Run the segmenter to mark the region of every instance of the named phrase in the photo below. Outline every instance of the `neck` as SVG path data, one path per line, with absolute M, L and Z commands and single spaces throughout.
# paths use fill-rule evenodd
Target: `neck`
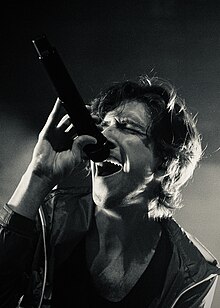
M 148 265 L 153 256 L 161 235 L 161 227 L 159 223 L 148 219 L 146 215 L 146 208 L 140 204 L 135 204 L 130 206 L 118 208 L 113 210 L 97 209 L 94 222 L 87 237 L 87 264 L 95 282 L 102 295 L 111 301 L 114 293 L 113 300 L 121 300 L 129 291 L 137 281 Z
M 133 191 L 129 194 L 123 195 L 125 194 L 118 194 L 117 196 L 113 195 L 109 195 L 107 194 L 103 197 L 104 196 L 98 197 L 93 195 L 93 199 L 96 205 L 96 213 L 102 212 L 109 216 L 113 217 L 118 218 L 122 217 L 131 211 L 133 215 L 133 211 L 137 211 L 141 212 L 145 217 L 147 212 L 149 201 L 152 200 L 152 195 L 151 188 L 150 192 L 144 185 L 144 187 L 140 186 L 139 188 Z M 121 208 L 126 208 L 127 210 L 128 211 L 121 210 Z
M 147 246 L 150 251 L 154 246 L 157 238 L 159 237 L 161 230 L 160 224 L 158 222 L 148 219 L 147 214 L 147 207 L 142 204 L 135 204 L 124 207 L 120 207 L 112 209 L 96 208 L 96 213 L 95 218 L 97 231 L 98 231 L 100 242 L 110 241 L 111 238 L 113 243 L 117 245 L 118 240 L 122 246 L 130 245 L 132 241 L 141 245 Z

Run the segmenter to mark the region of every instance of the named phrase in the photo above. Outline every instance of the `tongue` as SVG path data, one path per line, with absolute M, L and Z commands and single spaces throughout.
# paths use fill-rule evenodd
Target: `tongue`
M 102 167 L 99 166 L 98 169 L 98 175 L 101 176 L 105 176 L 116 173 L 118 171 L 122 168 L 121 167 L 116 165 L 109 162 L 104 162 Z

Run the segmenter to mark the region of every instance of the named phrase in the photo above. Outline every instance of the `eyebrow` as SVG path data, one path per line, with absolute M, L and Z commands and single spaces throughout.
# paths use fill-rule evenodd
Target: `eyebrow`
M 125 116 L 125 115 L 123 116 L 111 114 L 113 115 L 109 116 L 111 115 L 106 116 L 103 120 L 103 123 L 110 121 L 110 118 L 108 121 L 108 116 L 115 118 L 117 117 L 118 118 L 124 120 L 129 124 L 134 125 L 134 126 L 140 128 L 138 129 L 142 129 L 146 130 L 147 128 L 147 123 L 145 128 L 145 124 L 140 124 L 137 119 L 132 118 L 132 116 L 130 115 Z
M 144 124 L 141 124 L 137 122 L 138 121 L 131 118 L 126 117 L 122 117 L 122 120 L 124 118 L 128 124 L 131 124 L 137 126 L 137 127 L 145 129 L 146 127 L 145 128 Z

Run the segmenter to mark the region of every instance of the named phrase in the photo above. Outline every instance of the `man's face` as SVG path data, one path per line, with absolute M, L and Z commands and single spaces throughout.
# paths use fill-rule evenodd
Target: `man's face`
M 150 122 L 150 118 L 147 111 L 145 104 L 137 101 L 126 101 L 124 105 L 118 107 L 112 111 L 107 113 L 103 122 L 103 133 L 109 141 L 110 141 L 114 144 L 115 148 L 111 149 L 109 158 L 102 163 L 92 163 L 93 185 L 93 199 L 96 205 L 110 209 L 120 206 L 125 206 L 127 198 L 133 194 L 138 194 L 138 192 L 143 185 L 152 181 L 155 162 L 153 154 L 153 144 L 147 141 L 146 132 Z M 147 191 L 148 184 L 144 190 Z

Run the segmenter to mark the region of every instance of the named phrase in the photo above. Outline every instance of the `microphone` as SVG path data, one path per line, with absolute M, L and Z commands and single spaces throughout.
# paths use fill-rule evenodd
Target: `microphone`
M 100 162 L 104 160 L 109 156 L 111 144 L 104 135 L 100 132 L 86 107 L 84 102 L 68 72 L 60 56 L 57 51 L 49 42 L 46 36 L 44 35 L 41 37 L 37 38 L 32 41 L 39 57 L 39 59 L 43 64 L 56 91 L 60 99 L 63 103 L 66 110 L 69 115 L 71 120 L 78 135 L 89 135 L 94 137 L 98 140 L 96 144 L 89 144 L 84 146 L 83 150 L 92 161 L 96 162 Z

